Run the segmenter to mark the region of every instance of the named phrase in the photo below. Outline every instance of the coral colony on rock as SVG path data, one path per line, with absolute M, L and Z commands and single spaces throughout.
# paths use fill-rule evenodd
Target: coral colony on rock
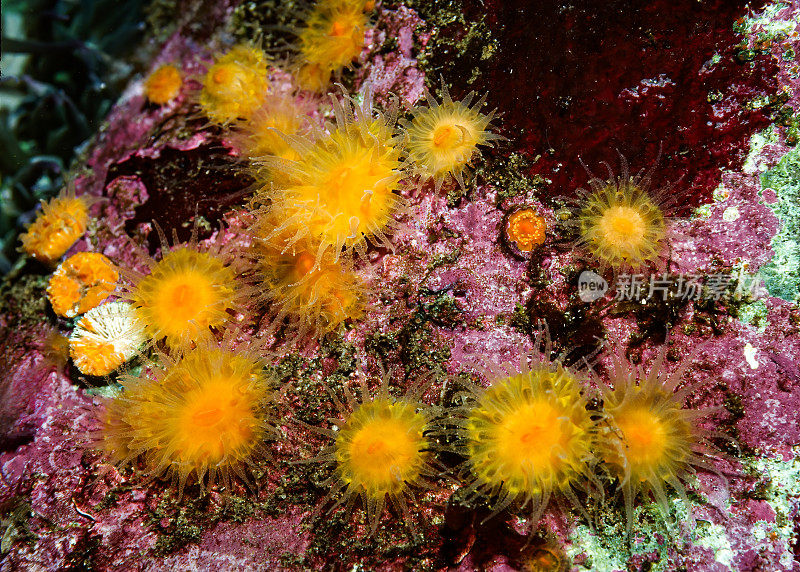
M 187 1 L 12 2 L 4 12 L 2 214 L 0 433 L 0 570 L 800 570 L 800 151 L 796 148 L 800 107 L 800 1 L 591 2 L 434 0 Z M 120 33 L 128 45 L 103 40 Z

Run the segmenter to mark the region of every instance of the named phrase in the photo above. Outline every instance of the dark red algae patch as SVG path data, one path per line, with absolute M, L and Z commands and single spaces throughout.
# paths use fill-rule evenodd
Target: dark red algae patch
M 467 13 L 483 14 L 499 49 L 473 86 L 462 85 L 464 79 L 452 77 L 457 95 L 472 88 L 489 93 L 489 103 L 498 106 L 506 133 L 514 134 L 511 146 L 532 156 L 543 155 L 530 172 L 553 181 L 543 192 L 551 196 L 570 195 L 588 180 L 580 159 L 599 177 L 606 174 L 600 163 L 606 161 L 619 169 L 618 149 L 636 169 L 652 166 L 662 145 L 663 153 L 654 175 L 655 185 L 671 182 L 681 177 L 679 214 L 687 215 L 691 208 L 708 201 L 720 178 L 719 168 L 739 168 L 746 154 L 749 137 L 770 122 L 764 110 L 754 110 L 751 103 L 774 93 L 777 68 L 769 58 L 741 48 L 742 37 L 735 32 L 737 20 L 762 4 L 736 0 L 700 2 L 689 0 L 563 2 L 559 0 L 488 0 L 484 3 L 469 0 Z
M 237 169 L 227 149 L 214 143 L 187 150 L 182 150 L 168 147 L 162 148 L 156 158 L 136 154 L 110 167 L 106 179 L 106 185 L 120 176 L 137 176 L 146 188 L 149 199 L 135 210 L 135 214 L 125 222 L 125 230 L 131 236 L 136 236 L 135 231 L 140 224 L 156 221 L 170 237 L 174 228 L 182 242 L 190 239 L 195 212 L 200 213 L 210 225 L 200 228 L 200 239 L 209 237 L 227 209 L 242 202 L 253 182 L 241 169 Z M 148 248 L 152 254 L 160 245 L 156 233 L 150 233 Z

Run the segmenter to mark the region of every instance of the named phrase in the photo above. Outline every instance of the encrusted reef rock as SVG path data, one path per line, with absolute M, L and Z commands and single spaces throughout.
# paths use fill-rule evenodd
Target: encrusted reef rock
M 57 318 L 46 298 L 51 267 L 22 254 L 2 281 L 0 313 L 0 570 L 800 570 L 800 150 L 797 145 L 800 80 L 800 2 L 607 2 L 326 0 L 317 4 L 348 16 L 319 15 L 324 38 L 312 38 L 313 7 L 300 2 L 187 2 L 151 2 L 151 31 L 140 47 L 148 63 L 126 88 L 66 175 L 67 191 L 88 201 L 88 229 L 59 260 L 84 251 L 102 253 L 123 271 L 116 298 L 135 301 L 135 287 L 172 245 L 222 251 L 243 284 L 244 305 L 223 309 L 230 322 L 209 334 L 227 348 L 256 348 L 274 390 L 266 410 L 266 454 L 231 468 L 232 481 L 210 483 L 198 469 L 184 486 L 173 478 L 190 457 L 176 457 L 168 475 L 144 449 L 173 446 L 110 414 L 158 364 L 181 358 L 161 340 L 151 340 L 128 365 L 103 378 L 84 374 L 70 357 L 67 340 L 82 318 Z M 514 363 L 539 351 L 575 373 L 597 452 L 587 454 L 585 472 L 556 479 L 563 453 L 548 454 L 552 500 L 533 485 L 517 498 L 501 475 L 494 489 L 469 462 L 470 397 L 493 380 L 493 364 Z M 383 510 L 384 489 L 367 493 L 336 464 L 359 449 L 320 455 L 341 434 L 350 410 L 370 400 L 414 398 L 430 418 L 420 437 L 429 468 L 386 493 L 395 502 Z M 269 93 L 285 96 L 304 126 L 268 125 L 260 133 L 281 158 L 247 157 L 240 140 L 257 113 L 231 120 L 214 122 L 201 93 L 216 81 L 220 96 L 263 71 Z M 680 401 L 668 427 L 639 438 L 605 396 L 625 381 L 612 373 L 617 361 L 676 382 Z M 337 120 L 341 139 L 357 132 L 367 153 L 347 164 L 307 196 L 313 177 L 297 165 L 331 135 Z M 308 273 L 331 267 L 306 298 L 279 298 L 306 278 L 274 278 L 314 233 L 333 237 L 302 260 Z M 336 236 L 337 216 L 320 223 L 324 190 L 359 177 L 357 212 Z M 406 127 L 425 105 L 440 111 L 426 144 L 458 167 L 432 166 L 415 157 Z M 602 257 L 633 229 L 652 234 L 655 247 L 643 265 L 612 263 Z M 168 64 L 181 72 L 177 95 L 154 104 L 151 74 Z M 671 450 L 653 473 L 636 472 L 636 450 Z M 587 192 L 612 188 L 605 215 L 586 214 Z M 307 46 L 327 38 L 329 60 L 355 49 L 351 63 L 337 68 Z M 360 226 L 383 195 L 391 220 Z M 284 240 L 265 264 L 253 243 Z M 556 421 L 536 435 L 543 440 L 566 421 L 551 401 Z M 639 185 L 651 198 L 612 203 Z M 197 428 L 218 412 L 211 406 L 194 411 Z M 451 143 L 470 161 L 461 161 L 436 150 Z M 595 220 L 606 242 L 597 247 L 588 231 Z M 538 520 L 520 499 L 544 502 Z M 622 492 L 629 480 L 636 494 L 627 511 Z M 398 445 L 396 434 L 369 449 Z M 258 235 L 266 218 L 279 230 Z M 154 420 L 180 399 L 173 393 Z M 111 442 L 108 425 L 124 426 Z M 636 262 L 636 252 L 616 257 Z M 382 167 L 389 176 L 370 179 Z

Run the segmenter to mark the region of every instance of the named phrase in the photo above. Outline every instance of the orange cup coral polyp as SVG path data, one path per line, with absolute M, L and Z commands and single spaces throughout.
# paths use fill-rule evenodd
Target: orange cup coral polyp
M 221 326 L 231 319 L 229 312 L 238 308 L 238 295 L 236 287 L 236 273 L 221 256 L 208 252 L 201 252 L 193 247 L 181 247 L 164 255 L 162 259 L 151 267 L 150 274 L 140 279 L 134 286 L 129 296 L 149 337 L 154 340 L 164 339 L 170 348 L 184 350 L 191 348 L 195 343 L 210 338 L 210 328 Z
M 203 86 L 200 96 L 200 105 L 207 117 L 218 124 L 227 125 L 239 119 L 249 119 L 262 104 L 267 93 L 269 85 L 267 77 L 267 58 L 263 51 L 251 46 L 239 45 L 217 59 L 207 72 L 202 82 Z
M 34 258 L 46 264 L 52 264 L 64 254 L 87 230 L 89 201 L 81 197 L 76 197 L 71 193 L 66 193 L 42 203 L 42 210 L 34 221 L 20 237 L 22 244 L 22 250 Z
M 473 158 L 481 154 L 477 147 L 503 138 L 491 131 L 491 122 L 495 113 L 484 114 L 479 111 L 485 101 L 485 96 L 470 106 L 475 93 L 471 93 L 462 101 L 453 101 L 443 85 L 444 97 L 441 105 L 427 92 L 426 96 L 428 105 L 412 109 L 413 117 L 411 121 L 403 121 L 410 159 L 415 163 L 418 171 L 426 179 L 433 179 L 437 191 L 451 175 L 465 189 L 464 174 Z
M 292 334 L 300 338 L 318 339 L 348 320 L 357 320 L 363 317 L 366 305 L 366 285 L 345 258 L 334 260 L 330 253 L 320 253 L 318 244 L 305 238 L 289 246 L 285 244 L 286 236 L 279 234 L 272 236 L 274 216 L 265 215 L 253 230 L 254 237 L 253 254 L 263 299 L 271 304 L 274 328 L 287 321 Z
M 180 494 L 189 478 L 195 478 L 202 486 L 207 478 L 212 485 L 218 477 L 229 486 L 231 473 L 243 477 L 243 468 L 259 457 L 268 456 L 262 442 L 275 431 L 268 409 L 272 399 L 271 380 L 264 374 L 264 365 L 254 352 L 228 347 L 203 346 L 191 351 L 176 362 L 163 355 L 163 367 L 151 366 L 152 376 L 133 377 L 128 375 L 122 379 L 123 391 L 107 403 L 102 417 L 101 446 L 115 464 L 124 464 L 141 455 L 150 473 L 157 475 L 166 473 L 178 482 Z
M 69 354 L 78 370 L 87 375 L 100 376 L 108 375 L 136 355 L 147 339 L 131 305 L 124 302 L 111 302 L 89 310 L 78 322 L 69 339 Z
M 535 248 L 544 243 L 546 236 L 546 224 L 544 218 L 540 216 L 532 209 L 521 209 L 514 212 L 508 217 L 505 227 L 505 233 L 509 242 L 513 243 L 520 252 L 530 252 Z
M 262 106 L 255 112 L 250 120 L 238 123 L 231 138 L 234 146 L 242 155 L 250 159 L 257 159 L 261 157 L 272 156 L 288 160 L 295 160 L 299 158 L 299 154 L 283 136 L 303 134 L 308 131 L 310 106 L 287 94 L 271 94 L 266 97 Z
M 629 175 L 627 164 L 623 161 L 622 174 L 615 177 L 610 173 L 607 181 L 592 176 L 589 182 L 591 191 L 580 191 L 581 202 L 577 215 L 580 237 L 577 245 L 588 251 L 604 268 L 611 267 L 615 269 L 626 268 L 637 269 L 659 260 L 666 246 L 667 219 L 663 211 L 663 200 L 649 192 L 651 172 Z M 662 189 L 660 196 L 664 194 L 667 189 Z
M 54 311 L 57 315 L 70 318 L 86 312 L 99 305 L 115 290 L 119 275 L 117 270 L 108 258 L 99 253 L 82 252 L 72 256 L 60 264 L 49 280 L 47 294 Z
M 148 100 L 158 105 L 164 105 L 173 99 L 178 95 L 183 84 L 183 80 L 180 72 L 176 66 L 169 64 L 165 64 L 156 69 L 146 80 L 144 86 L 144 93 Z
M 552 363 L 536 354 L 530 366 L 525 358 L 519 365 L 506 364 L 486 374 L 492 379 L 488 389 L 472 388 L 473 401 L 462 410 L 456 450 L 466 457 L 471 492 L 480 491 L 496 499 L 493 516 L 513 503 L 529 505 L 533 522 L 537 521 L 553 494 L 565 495 L 576 507 L 581 508 L 572 487 L 586 487 L 595 482 L 591 472 L 593 461 L 594 424 L 586 408 L 586 399 L 582 396 L 580 384 L 574 374 L 558 363 Z
M 349 0 L 320 0 L 306 17 L 304 26 L 298 33 L 300 55 L 306 63 L 301 69 L 302 88 L 318 90 L 327 85 L 331 72 L 336 72 L 349 65 L 360 55 L 365 43 L 365 32 L 368 22 L 364 2 Z
M 598 436 L 599 456 L 610 475 L 616 479 L 623 496 L 629 531 L 632 527 L 634 498 L 640 493 L 647 498 L 651 492 L 665 516 L 669 514 L 667 487 L 672 487 L 686 503 L 686 492 L 681 480 L 694 472 L 693 467 L 700 467 L 716 472 L 709 462 L 715 451 L 707 439 L 708 434 L 697 425 L 695 419 L 709 414 L 711 410 L 688 410 L 683 408 L 683 402 L 694 386 L 690 384 L 676 392 L 676 388 L 692 359 L 687 359 L 672 373 L 665 372 L 666 345 L 660 351 L 647 373 L 639 366 L 635 367 L 618 354 L 613 356 L 610 377 L 613 388 L 599 382 L 604 404 L 604 413 Z
M 312 144 L 300 138 L 292 139 L 300 157 L 295 162 L 276 162 L 269 165 L 284 184 L 265 188 L 260 194 L 264 203 L 271 203 L 270 211 L 280 213 L 280 229 L 297 238 L 289 239 L 289 243 L 302 237 L 313 238 L 336 259 L 344 248 L 362 253 L 366 250 L 366 241 L 388 246 L 387 234 L 397 226 L 395 217 L 402 204 L 402 199 L 394 193 L 402 176 L 399 143 L 394 136 L 390 118 L 380 115 L 373 117 L 371 94 L 364 93 L 364 103 L 354 109 L 348 98 L 342 103 L 332 97 L 337 125 L 328 125 L 328 133 L 320 133 Z
M 436 474 L 430 465 L 430 443 L 426 435 L 431 418 L 430 411 L 411 394 L 398 398 L 390 397 L 388 390 L 389 375 L 385 375 L 377 395 L 370 399 L 365 383 L 362 378 L 362 403 L 358 403 L 351 394 L 347 393 L 348 407 L 340 406 L 342 421 L 338 431 L 317 429 L 336 441 L 314 459 L 325 462 L 332 461 L 336 464 L 335 474 L 328 482 L 332 487 L 320 506 L 324 506 L 333 497 L 341 495 L 333 508 L 358 496 L 363 500 L 371 533 L 375 532 L 388 498 L 401 512 L 409 527 L 413 528 L 405 498 L 412 495 L 412 487 L 420 485 Z

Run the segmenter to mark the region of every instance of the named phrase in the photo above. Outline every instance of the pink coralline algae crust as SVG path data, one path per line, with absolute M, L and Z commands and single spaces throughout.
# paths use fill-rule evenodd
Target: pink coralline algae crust
M 17 422 L 21 424 L 32 423 L 37 427 L 29 442 L 0 456 L 0 506 L 12 508 L 23 505 L 25 517 L 20 533 L 29 533 L 33 541 L 16 543 L 15 550 L 4 557 L 0 570 L 51 570 L 85 566 L 91 551 L 91 560 L 100 568 L 129 569 L 135 567 L 140 554 L 154 543 L 156 537 L 143 527 L 143 505 L 132 502 L 116 511 L 108 511 L 102 515 L 91 509 L 82 510 L 85 504 L 95 504 L 101 500 L 103 488 L 108 488 L 102 466 L 93 468 L 86 458 L 87 432 L 89 428 L 91 401 L 63 375 L 52 371 L 45 377 L 24 415 Z M 111 550 L 94 550 L 99 546 L 114 546 Z M 10 374 L 14 377 L 27 373 L 21 370 Z
M 190 546 L 180 554 L 166 557 L 148 568 L 158 570 L 229 570 L 270 571 L 288 569 L 286 562 L 280 559 L 281 555 L 303 554 L 308 546 L 308 535 L 299 533 L 303 515 L 289 514 L 281 518 L 267 518 L 249 523 L 246 527 L 235 523 L 223 522 L 208 531 L 197 545 Z
M 417 288 L 436 293 L 447 293 L 462 312 L 460 320 L 466 326 L 442 332 L 452 346 L 453 364 L 473 362 L 477 359 L 500 362 L 512 359 L 526 343 L 524 336 L 509 327 L 498 327 L 496 320 L 513 312 L 517 303 L 526 297 L 530 290 L 524 265 L 504 255 L 498 239 L 502 213 L 493 206 L 494 196 L 491 188 L 483 188 L 479 198 L 462 208 L 447 208 L 445 198 L 431 193 L 425 195 L 412 207 L 409 219 L 418 230 L 397 240 L 398 250 L 396 255 L 384 258 L 380 280 L 390 283 L 400 277 L 410 280 Z M 432 240 L 431 233 L 454 237 L 446 241 Z
M 365 43 L 371 48 L 366 65 L 358 70 L 357 79 L 360 85 L 369 84 L 377 95 L 384 97 L 391 93 L 397 95 L 408 105 L 413 105 L 421 98 L 425 88 L 425 76 L 417 67 L 417 61 L 414 54 L 414 39 L 423 47 L 427 44 L 430 34 L 417 32 L 425 27 L 419 27 L 423 22 L 414 11 L 402 5 L 396 11 L 382 11 L 375 27 L 368 30 L 365 35 Z M 396 41 L 396 48 L 384 51 L 379 49 L 389 39 Z
M 678 207 L 679 214 L 687 214 L 691 208 L 708 201 L 719 180 L 719 167 L 737 168 L 743 161 L 749 136 L 769 123 L 763 110 L 751 111 L 747 106 L 754 98 L 770 96 L 776 88 L 771 81 L 778 69 L 768 56 L 760 55 L 745 64 L 736 60 L 741 37 L 733 32 L 733 22 L 745 12 L 746 3 L 718 1 L 700 4 L 692 1 L 633 3 L 620 0 L 602 3 L 518 2 L 492 2 L 488 11 L 479 3 L 469 3 L 476 16 L 486 14 L 490 29 L 498 38 L 499 51 L 478 81 L 504 116 L 504 121 L 515 126 L 514 147 L 541 157 L 531 171 L 553 182 L 544 190 L 549 196 L 570 195 L 587 180 L 580 160 L 597 172 L 602 161 L 616 162 L 616 149 L 635 164 L 650 167 L 663 150 L 653 178 L 656 185 L 670 183 L 680 175 L 683 191 Z M 469 77 L 452 78 L 458 84 Z M 715 54 L 722 59 L 712 64 Z
M 732 266 L 739 263 L 746 263 L 748 272 L 754 273 L 772 258 L 774 253 L 768 246 L 779 227 L 779 221 L 768 205 L 766 198 L 758 197 L 761 187 L 758 174 L 749 174 L 738 172 L 725 172 L 722 177 L 723 196 L 710 205 L 710 215 L 676 223 L 671 255 L 678 271 L 690 274 L 702 271 L 711 272 L 715 266 Z
M 788 148 L 782 141 L 761 150 L 753 172 L 740 172 L 750 135 L 765 123 L 764 113 L 746 108 L 750 99 L 771 93 L 773 78 L 795 90 L 787 103 L 799 109 L 800 88 L 788 62 L 762 54 L 746 64 L 732 61 L 738 39 L 730 27 L 746 11 L 735 3 L 694 4 L 686 1 L 626 12 L 619 1 L 589 9 L 561 7 L 564 3 L 492 4 L 486 15 L 500 51 L 480 80 L 491 101 L 501 106 L 506 135 L 516 139 L 491 155 L 521 150 L 528 156 L 543 155 L 532 171 L 553 181 L 537 195 L 498 201 L 499 189 L 481 182 L 454 205 L 429 186 L 401 190 L 410 207 L 391 252 L 371 248 L 363 275 L 370 278 L 376 309 L 334 342 L 350 348 L 360 365 L 377 356 L 369 345 L 375 336 L 397 337 L 399 347 L 387 351 L 392 367 L 409 345 L 401 336 L 417 318 L 430 336 L 416 347 L 448 357 L 442 365 L 451 379 L 473 363 L 514 361 L 531 349 L 530 332 L 514 321 L 521 308 L 532 324 L 546 318 L 561 351 L 604 336 L 609 346 L 651 362 L 659 342 L 652 333 L 639 344 L 630 343 L 642 324 L 635 311 L 618 312 L 577 302 L 572 278 L 581 258 L 556 241 L 553 196 L 570 194 L 587 179 L 579 157 L 593 168 L 603 160 L 617 162 L 616 148 L 637 168 L 651 166 L 660 144 L 665 150 L 656 171 L 657 182 L 676 181 L 682 215 L 707 199 L 721 181 L 723 188 L 706 212 L 677 222 L 669 271 L 689 273 L 723 272 L 742 262 L 751 273 L 771 261 L 770 240 L 780 225 L 769 206 L 776 198 L 760 187 L 758 173 L 775 165 Z M 264 467 L 258 491 L 245 498 L 253 512 L 235 518 L 217 490 L 208 495 L 204 509 L 182 515 L 191 534 L 177 530 L 176 507 L 189 506 L 200 493 L 194 486 L 179 504 L 168 482 L 111 466 L 88 448 L 95 404 L 74 372 L 45 364 L 41 342 L 50 326 L 5 339 L 0 410 L 0 504 L 3 516 L 20 507 L 25 515 L 0 569 L 197 570 L 295 570 L 316 566 L 350 569 L 389 554 L 375 569 L 407 568 L 409 537 L 393 512 L 383 516 L 381 541 L 364 541 L 357 518 L 326 546 L 315 545 L 320 529 L 342 511 L 310 524 L 306 517 L 324 491 L 317 482 L 300 482 L 305 504 L 282 503 L 271 496 L 299 447 L 281 441 L 268 445 L 278 460 Z M 159 247 L 152 221 L 187 238 L 195 210 L 209 222 L 203 237 L 214 237 L 218 221 L 237 222 L 227 207 L 241 203 L 249 183 L 232 165 L 236 159 L 213 128 L 186 136 L 205 125 L 192 114 L 186 90 L 175 102 L 161 108 L 146 104 L 136 81 L 108 118 L 75 182 L 77 191 L 105 199 L 92 208 L 97 224 L 71 249 L 100 251 L 127 267 L 142 270 L 145 253 Z M 800 443 L 796 411 L 800 398 L 800 315 L 792 304 L 765 296 L 766 314 L 758 324 L 738 320 L 729 299 L 707 308 L 689 304 L 679 307 L 668 340 L 679 358 L 699 348 L 686 380 L 699 382 L 687 406 L 723 408 L 705 426 L 735 435 L 744 459 L 791 462 Z M 729 481 L 700 470 L 692 499 L 698 528 L 682 522 L 677 538 L 662 537 L 663 553 L 636 554 L 637 534 L 628 568 L 644 568 L 651 563 L 690 570 L 797 570 L 797 548 L 775 531 L 782 521 L 800 531 L 800 510 L 795 496 L 783 508 L 752 492 L 777 486 L 767 474 L 751 474 L 736 459 L 713 462 Z M 424 527 L 426 567 L 440 569 L 520 570 L 527 552 L 524 526 L 506 513 L 483 523 L 490 510 L 450 505 L 451 485 L 442 485 L 412 508 L 438 524 Z M 416 12 L 401 6 L 395 10 L 379 9 L 352 88 L 370 84 L 383 104 L 396 92 L 407 106 L 420 98 L 425 78 L 417 57 L 432 36 Z M 501 244 L 501 225 L 509 208 L 534 203 L 548 222 L 548 241 L 526 261 L 513 255 Z M 213 45 L 182 28 L 171 37 L 152 64 L 179 63 L 197 76 Z M 310 370 L 304 381 L 339 375 L 344 358 L 337 345 L 306 349 L 287 355 L 289 369 Z M 577 516 L 554 508 L 544 516 L 545 526 L 560 549 L 569 549 Z M 721 528 L 730 547 L 730 567 L 701 539 L 710 522 Z M 292 417 L 309 394 L 298 388 L 282 414 Z M 575 551 L 574 566 L 592 567 L 589 543 Z M 203 2 L 223 23 L 231 5 Z M 309 438 L 288 421 L 282 429 L 292 438 Z M 623 528 L 619 506 L 603 515 Z M 14 328 L 14 316 L 1 316 L 2 334 Z M 598 356 L 595 369 L 603 376 L 609 353 Z M 443 78 L 464 90 L 467 75 Z M 777 18 L 794 18 L 800 7 L 779 11 Z M 256 507 L 268 499 L 275 503 L 266 515 Z M 787 551 L 795 553 L 795 562 L 785 566 Z M 212 512 L 225 518 L 204 520 Z

